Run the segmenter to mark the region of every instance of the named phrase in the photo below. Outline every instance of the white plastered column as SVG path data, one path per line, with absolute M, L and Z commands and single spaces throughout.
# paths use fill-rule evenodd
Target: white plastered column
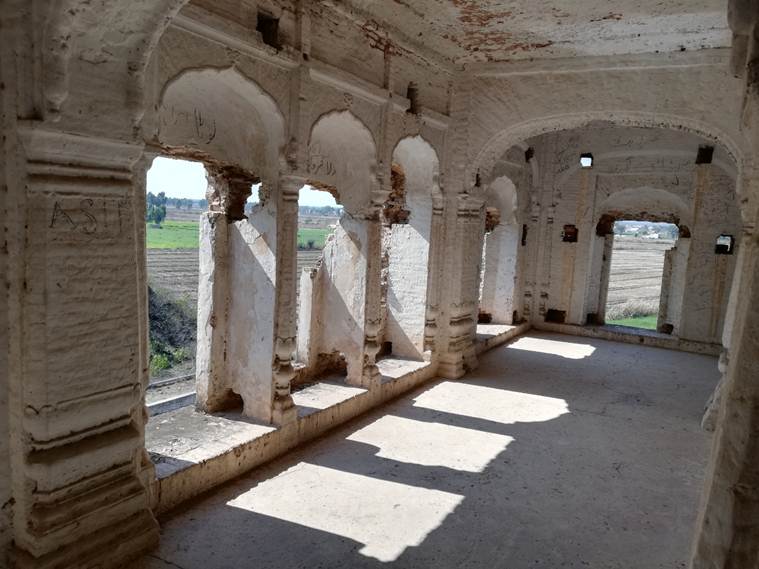
M 759 221 L 759 169 L 756 165 L 756 153 L 759 146 L 759 125 L 755 119 L 759 103 L 759 42 L 756 35 L 759 18 L 755 2 L 730 0 L 728 14 L 734 37 L 732 66 L 734 73 L 744 75 L 747 83 L 744 105 L 747 117 L 753 117 L 746 130 L 752 141 L 754 154 L 742 163 L 739 187 L 742 204 L 743 231 L 723 332 L 725 351 L 720 363 L 724 373 L 714 407 L 717 407 L 716 429 L 704 487 L 690 565 L 692 569 L 723 569 L 755 567 L 759 558 L 759 527 L 756 522 L 759 512 L 759 384 L 759 243 L 756 232 Z
M 444 218 L 443 199 L 436 195 L 433 199 L 429 260 L 429 269 L 427 283 L 427 304 L 425 322 L 425 335 L 424 348 L 433 358 L 436 352 L 437 340 L 439 331 L 440 303 L 442 284 L 442 270 L 445 241 L 444 236 Z
M 480 272 L 482 259 L 482 242 L 484 234 L 485 214 L 483 200 L 465 194 L 449 198 L 449 207 L 454 207 L 455 223 L 447 238 L 449 257 L 445 270 L 445 298 L 447 322 L 444 334 L 446 338 L 441 347 L 438 372 L 443 378 L 460 378 L 468 371 L 476 368 L 477 362 L 474 343 L 476 334 L 476 315 L 478 308 Z
M 144 451 L 144 389 L 147 382 L 147 331 L 144 226 L 144 178 L 146 162 L 141 160 L 142 146 L 113 140 L 73 135 L 28 125 L 20 131 L 24 183 L 13 188 L 25 220 L 23 244 L 13 251 L 14 262 L 26 285 L 13 293 L 20 313 L 24 315 L 16 324 L 19 343 L 9 377 L 11 388 L 10 415 L 14 567 L 36 569 L 83 566 L 108 568 L 137 561 L 139 556 L 158 542 L 158 525 L 150 510 L 149 493 L 144 483 L 151 470 Z
M 246 217 L 243 212 L 254 178 L 236 168 L 209 169 L 209 187 L 208 200 L 211 211 L 203 216 L 201 223 L 197 372 L 198 407 L 209 412 L 219 411 L 235 403 L 241 397 L 245 415 L 267 423 L 282 420 L 282 413 L 274 417 L 275 385 L 275 369 L 280 372 L 280 361 L 275 362 L 275 336 L 278 233 L 277 202 L 280 193 L 272 193 Z M 279 352 L 286 353 L 290 347 L 287 342 L 278 344 Z

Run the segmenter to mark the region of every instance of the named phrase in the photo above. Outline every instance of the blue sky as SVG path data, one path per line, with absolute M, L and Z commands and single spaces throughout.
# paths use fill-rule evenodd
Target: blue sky
M 205 198 L 206 186 L 205 169 L 202 163 L 158 157 L 154 161 L 147 174 L 147 191 L 155 194 L 164 191 L 169 198 L 187 198 L 196 200 Z M 300 190 L 299 205 L 316 206 L 337 206 L 334 198 L 326 192 L 313 190 L 309 187 Z M 257 201 L 257 196 L 253 195 L 249 201 Z

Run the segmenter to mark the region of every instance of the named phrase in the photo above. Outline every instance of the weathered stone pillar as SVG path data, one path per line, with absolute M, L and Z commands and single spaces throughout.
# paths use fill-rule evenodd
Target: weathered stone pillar
M 662 298 L 660 302 L 660 312 L 657 327 L 658 331 L 668 333 L 679 336 L 684 291 L 686 287 L 686 271 L 690 248 L 690 238 L 684 235 L 679 237 L 674 247 L 666 251 L 664 275 L 662 283 Z
M 225 350 L 227 325 L 228 287 L 228 224 L 226 214 L 216 211 L 210 211 L 201 214 L 199 237 L 199 273 L 196 362 L 196 399 L 198 408 L 208 412 L 213 412 L 228 407 L 235 398 L 225 381 Z
M 743 235 L 738 250 L 738 256 L 733 277 L 733 285 L 726 310 L 725 319 L 722 335 L 722 350 L 719 357 L 718 368 L 722 376 L 714 391 L 707 402 L 701 425 L 706 431 L 713 432 L 716 428 L 721 402 L 721 396 L 730 357 L 730 352 L 733 341 L 733 333 L 737 316 L 737 312 L 740 301 L 738 295 L 739 289 L 737 285 L 741 282 L 743 269 L 746 264 L 745 257 L 751 249 L 750 245 L 753 233 L 749 228 Z
M 443 201 L 441 197 L 434 196 L 432 204 L 432 217 L 430 237 L 429 266 L 427 285 L 427 303 L 425 319 L 424 351 L 435 353 L 437 336 L 439 331 L 438 320 L 440 312 L 441 280 L 441 268 L 443 264 L 443 254 L 445 249 L 444 232 Z
M 597 323 L 601 324 L 605 323 L 611 268 L 613 252 L 614 234 L 609 233 L 604 236 L 599 293 L 597 311 Z
M 656 328 L 659 333 L 667 333 L 668 326 L 667 321 L 668 312 L 669 312 L 672 283 L 673 260 L 674 248 L 665 251 L 664 256 L 660 294 L 659 309 L 657 315 L 657 323 Z
M 290 384 L 295 374 L 293 359 L 296 347 L 297 325 L 297 289 L 298 285 L 297 264 L 298 200 L 300 189 L 306 184 L 304 179 L 289 177 L 280 180 L 277 198 L 277 255 L 276 283 L 275 340 L 273 370 L 274 386 L 274 396 L 272 420 L 274 424 L 281 425 L 296 421 L 297 413 L 290 392 Z
M 209 190 L 207 196 L 210 211 L 202 219 L 201 240 L 198 334 L 198 407 L 207 411 L 219 411 L 242 400 L 244 415 L 269 423 L 283 421 L 288 412 L 289 390 L 290 354 L 294 346 L 293 337 L 286 329 L 294 326 L 291 320 L 284 323 L 282 341 L 275 340 L 275 326 L 278 321 L 277 308 L 278 221 L 277 210 L 281 204 L 287 210 L 288 196 L 283 199 L 281 192 L 274 193 L 268 183 L 262 184 L 261 201 L 247 217 L 244 208 L 256 177 L 236 167 L 208 167 Z M 286 230 L 280 236 L 287 241 L 293 240 Z M 278 398 L 277 385 L 284 396 Z M 275 399 L 278 410 L 275 417 Z
M 16 339 L 9 364 L 11 484 L 15 567 L 28 568 L 128 566 L 158 541 L 158 526 L 149 508 L 148 493 L 140 478 L 144 468 L 144 387 L 147 381 L 147 342 L 144 267 L 144 199 L 142 183 L 135 179 L 144 174 L 145 163 L 136 168 L 143 146 L 107 139 L 65 134 L 30 125 L 20 130 L 19 171 L 11 189 L 18 212 L 25 220 L 16 228 L 23 239 L 11 240 L 13 273 L 23 280 L 20 288 L 12 284 L 10 303 L 16 315 L 12 333 Z
M 737 297 L 739 304 L 733 326 L 732 345 L 720 392 L 717 425 L 711 459 L 707 474 L 692 562 L 693 569 L 732 568 L 756 567 L 759 562 L 759 526 L 756 521 L 759 510 L 759 383 L 757 379 L 759 375 L 759 244 L 755 235 L 746 235 L 742 241 L 742 265 L 736 274 Z
M 759 566 L 759 421 L 759 295 L 759 244 L 756 230 L 759 223 L 759 169 L 756 165 L 756 154 L 759 147 L 759 123 L 756 119 L 759 106 L 759 40 L 758 36 L 759 6 L 753 0 L 729 0 L 728 19 L 733 32 L 732 72 L 745 78 L 744 120 L 748 137 L 752 142 L 754 155 L 742 162 L 739 189 L 744 227 L 723 332 L 724 350 L 720 363 L 724 374 L 704 422 L 717 425 L 702 500 L 691 562 L 692 569 L 734 569 Z M 718 411 L 715 422 L 713 415 L 715 407 Z
M 439 374 L 447 378 L 458 378 L 477 366 L 474 342 L 476 333 L 476 323 L 479 294 L 479 282 L 482 259 L 482 247 L 484 235 L 485 215 L 483 201 L 466 194 L 461 194 L 455 198 L 456 217 L 451 239 L 448 240 L 449 261 L 445 271 L 446 301 L 448 318 L 446 336 L 447 342 L 440 355 Z
M 376 204 L 365 222 L 367 243 L 366 250 L 367 260 L 366 275 L 364 326 L 364 355 L 362 379 L 362 387 L 372 389 L 379 386 L 380 374 L 376 364 L 376 356 L 380 349 L 379 337 L 382 323 L 381 292 L 381 260 L 382 226 L 380 219 L 380 206 Z
M 239 188 L 241 195 L 235 196 L 229 194 L 235 190 L 230 187 L 230 181 L 220 169 L 209 169 L 207 175 L 208 186 L 207 195 L 209 210 L 201 215 L 199 237 L 199 277 L 196 364 L 196 404 L 199 409 L 208 412 L 216 412 L 229 407 L 239 400 L 228 384 L 226 376 L 226 349 L 228 328 L 229 286 L 229 227 L 233 216 L 239 218 L 244 215 L 241 209 L 250 192 L 249 185 L 246 193 L 243 188 Z

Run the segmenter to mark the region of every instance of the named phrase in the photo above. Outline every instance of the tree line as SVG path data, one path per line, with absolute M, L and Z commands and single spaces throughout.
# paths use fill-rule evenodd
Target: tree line
M 146 221 L 160 227 L 161 223 L 165 220 L 167 212 L 167 208 L 172 206 L 177 209 L 184 209 L 191 210 L 196 207 L 204 211 L 207 207 L 207 199 L 195 200 L 187 198 L 175 198 L 167 197 L 164 191 L 157 194 L 148 191 L 146 202 Z
M 187 198 L 175 198 L 167 197 L 164 191 L 157 194 L 148 191 L 146 203 L 146 221 L 160 227 L 161 223 L 165 220 L 167 213 L 167 208 L 172 206 L 177 209 L 184 209 L 191 210 L 196 207 L 204 211 L 207 207 L 207 199 L 194 200 Z M 343 211 L 342 207 L 328 206 L 299 206 L 299 215 L 304 216 L 311 216 L 332 217 L 337 218 L 341 217 Z M 251 212 L 257 203 L 248 203 L 245 207 L 246 212 Z

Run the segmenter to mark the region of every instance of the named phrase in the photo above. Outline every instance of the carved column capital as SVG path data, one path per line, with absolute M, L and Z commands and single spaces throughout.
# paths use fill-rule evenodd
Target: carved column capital
M 290 196 L 295 195 L 297 200 L 300 190 L 309 183 L 305 177 L 294 175 L 282 175 L 279 179 L 278 187 L 279 193 Z
M 252 192 L 251 186 L 261 180 L 256 176 L 239 167 L 226 165 L 218 166 L 212 166 L 206 165 L 208 186 L 206 197 L 210 211 L 215 211 L 224 213 L 230 221 L 237 221 L 245 218 L 244 209 L 245 203 Z

